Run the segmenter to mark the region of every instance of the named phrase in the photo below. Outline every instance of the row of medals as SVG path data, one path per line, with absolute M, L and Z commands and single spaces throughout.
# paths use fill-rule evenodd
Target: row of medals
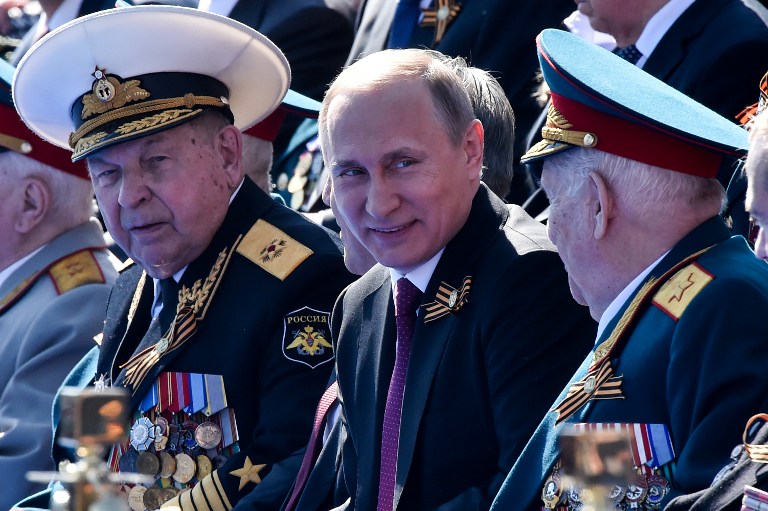
M 149 487 L 137 484 L 131 488 L 124 486 L 123 490 L 128 492 L 128 504 L 133 511 L 153 511 L 182 492 L 191 489 L 191 482 L 199 481 L 224 462 L 225 458 L 215 450 L 222 440 L 222 432 L 219 426 L 200 415 L 201 417 L 194 416 L 182 422 L 170 423 L 164 416 L 157 416 L 154 423 L 147 417 L 141 417 L 134 422 L 130 432 L 130 449 L 120 456 L 119 467 L 121 473 L 136 473 L 156 478 L 156 484 Z M 192 418 L 202 418 L 203 422 L 197 422 Z
M 610 491 L 608 496 L 617 510 L 640 510 L 655 511 L 660 508 L 660 503 L 669 490 L 669 482 L 665 477 L 658 475 L 644 475 L 636 474 L 635 479 L 628 485 L 615 485 Z M 576 488 L 562 488 L 559 476 L 555 475 L 549 477 L 542 492 L 543 509 L 561 509 L 571 511 L 579 511 L 583 508 L 585 497 L 582 493 L 587 490 L 580 490 Z M 547 485 L 555 483 L 556 491 L 547 493 Z

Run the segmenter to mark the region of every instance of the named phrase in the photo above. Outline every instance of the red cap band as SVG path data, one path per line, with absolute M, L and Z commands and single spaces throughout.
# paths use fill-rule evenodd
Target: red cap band
M 273 143 L 277 136 L 287 112 L 282 106 L 280 106 L 265 119 L 244 131 L 245 134 L 259 138 Z
M 555 107 L 573 126 L 573 130 L 594 133 L 598 139 L 594 148 L 613 154 L 667 169 L 701 177 L 712 178 L 716 177 L 723 158 L 722 153 L 691 143 L 669 132 L 652 129 L 645 124 L 631 121 L 607 114 L 552 92 L 552 101 Z
M 86 165 L 82 162 L 71 162 L 71 151 L 53 145 L 36 136 L 20 119 L 14 108 L 4 105 L 0 105 L 0 133 L 23 140 L 29 145 L 30 151 L 26 152 L 18 151 L 14 148 L 8 148 L 59 170 L 83 179 L 89 179 Z

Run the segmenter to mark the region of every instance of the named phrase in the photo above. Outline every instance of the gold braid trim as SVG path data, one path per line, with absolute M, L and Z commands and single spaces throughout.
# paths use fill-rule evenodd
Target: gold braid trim
M 23 154 L 29 154 L 32 150 L 32 145 L 28 141 L 15 137 L 3 134 L 0 134 L 0 146 L 4 147 L 18 153 Z
M 159 361 L 161 357 L 177 349 L 187 342 L 196 332 L 198 322 L 202 320 L 214 295 L 221 277 L 225 272 L 234 250 L 223 249 L 219 254 L 205 281 L 199 279 L 195 281 L 191 289 L 185 286 L 181 287 L 178 297 L 177 313 L 166 334 L 154 345 L 147 348 L 119 367 L 125 370 L 125 384 L 131 386 L 134 393 L 154 365 Z
M 208 96 L 196 96 L 190 93 L 182 97 L 147 101 L 137 104 L 118 108 L 100 115 L 84 123 L 74 132 L 69 137 L 69 146 L 74 149 L 76 144 L 83 136 L 108 123 L 128 117 L 164 110 L 185 107 L 189 110 L 195 106 L 210 106 L 223 107 L 227 105 L 219 98 Z

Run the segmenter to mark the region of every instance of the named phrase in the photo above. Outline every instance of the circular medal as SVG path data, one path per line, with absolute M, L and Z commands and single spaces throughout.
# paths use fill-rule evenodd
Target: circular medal
M 627 486 L 625 495 L 625 499 L 631 508 L 637 508 L 644 500 L 647 494 L 647 486 L 644 478 L 638 476 L 634 481 Z
M 154 426 L 150 420 L 146 417 L 142 417 L 135 421 L 130 431 L 130 443 L 136 450 L 143 451 L 147 450 L 154 441 Z
M 155 351 L 160 355 L 162 355 L 168 349 L 169 345 L 169 341 L 166 337 L 162 337 L 155 346 Z
M 213 469 L 211 460 L 205 455 L 199 455 L 196 457 L 197 471 L 196 476 L 199 481 L 211 473 Z
M 612 501 L 616 507 L 619 507 L 626 493 L 626 491 L 624 487 L 620 485 L 615 485 L 609 493 L 609 497 Z
M 181 483 L 187 483 L 195 476 L 196 470 L 195 461 L 187 454 L 182 453 L 177 455 L 176 456 L 176 470 L 173 475 L 173 479 Z
M 669 488 L 669 484 L 666 478 L 658 475 L 653 475 L 648 477 L 647 478 L 647 486 L 648 484 L 646 500 L 654 507 L 658 507 L 661 501 L 667 493 Z
M 167 420 L 162 416 L 158 415 L 155 421 L 155 425 L 157 428 L 159 435 L 167 435 L 169 424 Z
M 458 298 L 458 290 L 453 290 L 449 297 L 448 305 L 451 309 L 452 308 L 456 305 Z
M 159 509 L 162 503 L 161 499 L 162 493 L 162 489 L 155 487 L 153 487 L 146 490 L 143 495 L 143 502 L 146 507 L 147 511 L 155 511 Z
M 128 494 L 128 503 L 130 508 L 134 511 L 145 511 L 146 507 L 143 501 L 143 496 L 147 489 L 141 485 L 137 485 L 132 488 Z
M 160 461 L 154 454 L 145 451 L 139 454 L 136 460 L 136 468 L 138 473 L 149 476 L 155 476 L 158 472 L 160 468 Z
M 172 487 L 168 487 L 161 490 L 161 499 L 163 504 L 171 500 L 177 496 L 179 492 L 176 488 Z
M 194 437 L 197 444 L 204 449 L 211 449 L 217 446 L 222 441 L 222 431 L 217 425 L 211 422 L 202 422 L 195 430 Z
M 562 492 L 560 475 L 555 472 L 548 477 L 542 490 L 541 497 L 545 509 L 555 509 L 559 501 Z
M 596 383 L 596 379 L 595 376 L 589 376 L 586 380 L 584 384 L 584 391 L 590 394 L 595 390 Z
M 170 454 L 166 452 L 159 453 L 160 469 L 160 477 L 164 478 L 168 478 L 172 477 L 176 470 L 176 461 L 174 457 Z
M 155 449 L 155 451 L 162 451 L 166 449 L 168 442 L 168 437 L 166 436 L 161 436 L 157 438 L 156 438 L 154 443 Z
M 118 463 L 119 467 L 119 471 L 123 473 L 136 473 L 136 461 L 138 457 L 138 452 L 131 448 L 120 456 Z

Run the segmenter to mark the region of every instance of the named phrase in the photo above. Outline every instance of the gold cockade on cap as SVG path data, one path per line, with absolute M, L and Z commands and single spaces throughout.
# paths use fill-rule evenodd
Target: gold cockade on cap
M 100 114 L 116 108 L 119 108 L 130 102 L 142 100 L 150 97 L 150 92 L 140 87 L 140 80 L 133 79 L 122 82 L 115 75 L 106 75 L 105 69 L 97 67 L 92 75 L 96 78 L 92 85 L 91 93 L 84 94 L 82 98 L 83 108 L 80 117 L 84 120 L 94 115 Z
M 591 148 L 597 145 L 598 139 L 596 134 L 589 132 L 570 130 L 574 127 L 559 110 L 551 103 L 547 113 L 546 127 L 542 128 L 542 137 L 549 141 L 559 141 L 583 147 Z

